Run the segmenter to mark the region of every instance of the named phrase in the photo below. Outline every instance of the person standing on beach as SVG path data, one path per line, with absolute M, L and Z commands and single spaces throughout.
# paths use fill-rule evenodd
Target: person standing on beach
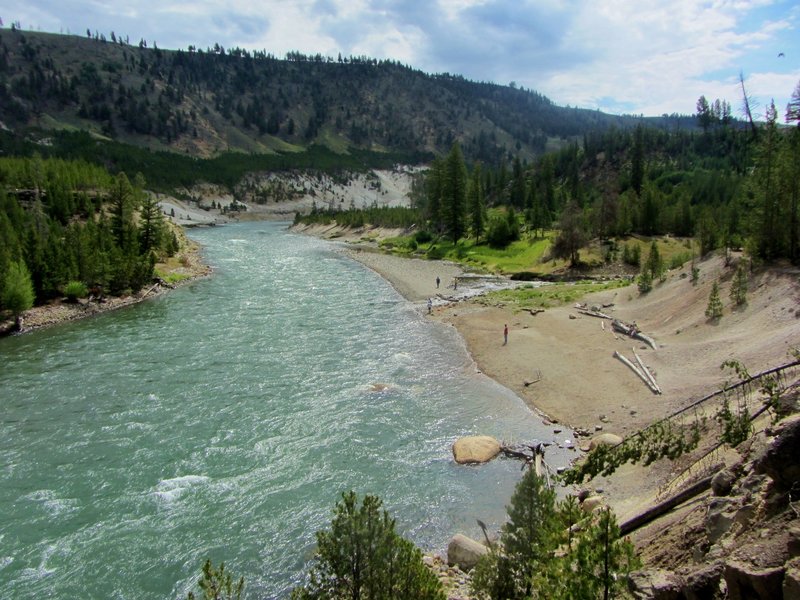
M 440 278 L 438 275 L 436 278 L 436 288 L 438 289 L 440 285 Z
M 508 327 L 506 323 L 504 326 L 504 341 L 503 345 L 507 345 L 508 337 Z
M 427 305 L 428 310 L 428 314 L 431 314 L 432 310 L 432 299 L 430 298 L 428 298 Z

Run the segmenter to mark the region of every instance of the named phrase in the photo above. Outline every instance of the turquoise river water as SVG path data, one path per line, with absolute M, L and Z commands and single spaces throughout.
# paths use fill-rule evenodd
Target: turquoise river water
M 422 307 L 407 302 L 382 278 L 336 251 L 335 244 L 286 232 L 285 224 L 249 223 L 193 231 L 215 274 L 147 302 L 90 319 L 0 340 L 0 596 L 7 598 L 105 598 L 156 599 L 186 597 L 206 556 L 246 578 L 246 598 L 283 598 L 302 579 L 313 553 L 314 532 L 328 525 L 334 505 L 343 491 L 378 494 L 397 521 L 398 530 L 425 550 L 442 550 L 457 530 L 479 537 L 476 518 L 498 527 L 521 468 L 518 462 L 500 459 L 480 467 L 459 467 L 452 460 L 450 447 L 455 437 L 483 432 L 509 441 L 552 440 L 551 432 L 508 390 L 477 374 L 455 330 L 424 319 Z M 553 450 L 546 458 L 555 467 L 569 459 Z M 390 387 L 374 392 L 374 383 Z

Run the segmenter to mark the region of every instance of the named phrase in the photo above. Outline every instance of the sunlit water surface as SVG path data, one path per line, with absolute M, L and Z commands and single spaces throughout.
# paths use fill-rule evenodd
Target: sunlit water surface
M 344 490 L 378 494 L 397 521 L 399 531 L 425 549 L 442 549 L 456 530 L 478 536 L 477 517 L 497 527 L 521 470 L 518 462 L 501 459 L 480 467 L 458 467 L 452 460 L 450 446 L 458 435 L 484 433 L 508 440 L 551 439 L 551 435 L 515 395 L 476 373 L 457 334 L 449 328 L 429 322 L 377 275 L 338 253 L 331 243 L 289 233 L 282 224 L 251 223 L 193 231 L 215 275 L 144 303 L 95 318 L 0 340 L 0 589 L 6 598 L 185 598 L 207 556 L 245 577 L 248 598 L 283 597 L 301 580 L 313 553 L 314 532 L 330 523 L 332 508 Z M 569 458 L 548 453 L 550 464 L 557 465 Z

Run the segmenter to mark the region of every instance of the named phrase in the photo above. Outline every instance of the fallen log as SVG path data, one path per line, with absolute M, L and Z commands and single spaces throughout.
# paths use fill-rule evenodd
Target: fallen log
M 621 535 L 625 536 L 647 524 L 676 507 L 691 499 L 710 488 L 711 482 L 713 475 L 696 483 L 666 500 L 635 516 L 620 525 L 620 529 Z
M 161 285 L 160 282 L 157 282 L 141 296 L 142 299 L 146 298 L 152 291 L 160 285 Z
M 654 387 L 658 394 L 662 394 L 662 390 L 658 385 L 654 377 L 634 348 L 631 349 L 637 362 L 642 371 L 650 382 L 653 389 Z
M 582 309 L 577 309 L 579 313 L 600 318 L 612 320 L 614 318 L 606 314 L 599 311 L 593 311 Z
M 617 351 L 614 352 L 614 357 L 618 359 L 629 367 L 654 393 L 658 394 L 657 387 L 653 386 L 645 374 L 634 364 L 628 359 L 622 355 Z
M 633 337 L 640 340 L 645 342 L 655 350 L 657 350 L 657 345 L 654 339 L 640 332 L 638 332 L 631 337 Z
M 643 341 L 649 345 L 655 350 L 657 349 L 657 344 L 653 339 L 639 331 L 635 324 L 629 325 L 617 319 L 612 319 L 612 326 L 615 330 L 628 336 Z
M 536 375 L 536 379 L 532 380 L 524 380 L 523 383 L 524 386 L 527 387 L 538 382 L 542 380 L 542 375 L 541 370 L 537 370 Z
M 544 456 L 545 448 L 551 444 L 547 442 L 534 442 L 536 443 L 524 444 L 515 444 L 511 445 L 501 444 L 500 451 L 503 454 L 508 457 L 520 459 L 526 462 L 533 462 L 537 455 Z

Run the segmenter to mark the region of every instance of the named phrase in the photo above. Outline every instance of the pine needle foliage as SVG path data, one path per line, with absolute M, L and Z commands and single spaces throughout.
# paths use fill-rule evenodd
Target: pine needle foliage
M 624 575 L 637 566 L 632 544 L 620 538 L 620 532 L 611 510 L 604 510 L 595 515 L 584 516 L 572 495 L 560 503 L 556 503 L 555 494 L 533 470 L 529 469 L 517 486 L 508 508 L 508 521 L 502 530 L 500 540 L 473 570 L 472 584 L 474 593 L 479 597 L 494 600 L 548 599 L 555 600 L 606 598 L 615 595 L 624 584 Z
M 736 306 L 742 306 L 747 304 L 748 278 L 747 268 L 744 261 L 740 261 L 737 267 L 732 283 L 730 293 L 730 297 Z
M 564 473 L 563 478 L 564 483 L 569 484 L 581 483 L 598 475 L 608 476 L 615 472 L 617 468 L 627 463 L 648 465 L 663 457 L 673 460 L 695 449 L 700 441 L 700 422 L 696 419 L 689 425 L 674 424 L 670 419 L 664 419 L 651 425 L 626 439 L 618 446 L 598 445 L 579 463 Z
M 717 320 L 721 318 L 723 314 L 723 306 L 720 298 L 718 281 L 713 283 L 712 289 L 710 293 L 707 307 L 705 311 L 705 316 L 710 320 Z
M 303 586 L 293 589 L 292 600 L 334 600 L 343 599 L 378 600 L 404 600 L 410 598 L 425 600 L 444 600 L 445 596 L 439 581 L 433 573 L 423 565 L 421 550 L 395 532 L 395 522 L 382 507 L 382 501 L 376 496 L 366 495 L 359 508 L 356 494 L 352 491 L 342 494 L 342 500 L 336 505 L 330 530 L 317 532 L 317 558 L 309 574 L 309 581 Z
M 210 559 L 207 559 L 202 569 L 202 576 L 198 582 L 198 586 L 202 591 L 202 597 L 196 597 L 193 592 L 189 592 L 187 600 L 240 600 L 244 586 L 244 579 L 242 576 L 235 584 L 231 573 L 226 571 L 224 563 L 220 563 L 218 568 L 213 565 Z
M 2 288 L 0 296 L 0 306 L 10 310 L 19 324 L 19 318 L 23 312 L 29 309 L 33 306 L 34 298 L 34 291 L 30 273 L 23 261 L 18 262 L 14 261 L 10 263 Z

